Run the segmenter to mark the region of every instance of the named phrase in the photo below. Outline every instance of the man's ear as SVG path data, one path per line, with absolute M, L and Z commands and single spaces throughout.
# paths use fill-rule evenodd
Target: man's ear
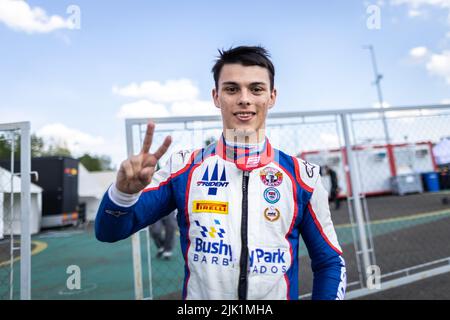
M 218 96 L 218 94 L 216 88 L 213 88 L 212 91 L 212 96 L 215 106 L 220 109 L 220 105 L 218 99 L 219 101 Z
M 274 88 L 271 93 L 271 95 L 269 103 L 268 109 L 270 109 L 275 105 L 277 94 L 277 90 Z

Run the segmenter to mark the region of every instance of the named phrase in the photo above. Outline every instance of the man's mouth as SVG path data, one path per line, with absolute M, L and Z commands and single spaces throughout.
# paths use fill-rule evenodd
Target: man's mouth
M 243 121 L 247 121 L 253 118 L 256 114 L 256 112 L 244 111 L 240 112 L 236 112 L 232 114 L 237 117 L 239 120 Z

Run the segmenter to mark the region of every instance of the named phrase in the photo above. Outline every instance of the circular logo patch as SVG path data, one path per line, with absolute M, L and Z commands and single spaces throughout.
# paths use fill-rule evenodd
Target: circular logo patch
M 264 199 L 268 202 L 272 204 L 273 204 L 279 201 L 280 197 L 280 193 L 276 188 L 270 187 L 264 191 Z
M 260 177 L 263 184 L 267 186 L 274 187 L 278 186 L 282 183 L 283 179 L 283 174 L 278 170 L 274 168 L 270 167 L 267 167 L 260 171 Z
M 265 209 L 264 214 L 265 218 L 269 221 L 273 222 L 279 219 L 280 217 L 280 211 L 277 209 L 271 206 L 271 207 Z

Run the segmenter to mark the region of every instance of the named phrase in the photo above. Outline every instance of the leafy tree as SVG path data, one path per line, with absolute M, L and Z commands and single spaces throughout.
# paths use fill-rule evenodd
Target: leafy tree
M 49 145 L 47 149 L 44 152 L 43 150 L 42 156 L 59 156 L 72 157 L 72 155 L 66 144 L 61 144 L 63 145 L 57 144 L 52 144 L 54 145 Z
M 99 171 L 112 170 L 110 157 L 106 156 L 94 156 L 87 153 L 84 154 L 84 155 L 79 158 L 78 159 L 88 171 Z
M 48 150 L 45 150 L 44 140 L 33 133 L 30 137 L 31 153 L 31 157 L 39 157 L 51 155 L 66 155 L 71 153 L 67 148 L 55 147 L 50 146 Z M 10 159 L 12 146 L 10 138 L 4 135 L 0 135 L 0 159 Z M 19 160 L 20 158 L 20 150 L 21 144 L 19 135 L 14 135 L 14 159 Z
M 30 135 L 31 153 L 32 158 L 36 157 L 57 156 L 73 157 L 71 152 L 65 143 L 61 144 L 56 144 L 54 143 L 46 145 L 43 139 L 34 134 Z M 88 171 L 95 171 L 114 170 L 111 163 L 111 158 L 105 155 L 99 156 L 95 156 L 85 153 L 84 155 L 78 158 L 82 164 L 86 167 Z M 12 146 L 10 137 L 0 134 L 0 159 L 10 159 Z M 14 141 L 14 159 L 19 160 L 20 158 L 20 136 L 15 134 Z

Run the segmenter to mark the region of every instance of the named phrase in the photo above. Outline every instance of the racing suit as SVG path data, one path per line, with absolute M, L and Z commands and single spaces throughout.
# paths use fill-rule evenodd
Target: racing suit
M 95 222 L 95 231 L 98 241 L 113 242 L 126 238 L 178 208 L 177 222 L 179 226 L 181 249 L 185 262 L 185 276 L 183 290 L 183 299 L 298 299 L 299 247 L 299 236 L 301 235 L 308 250 L 314 275 L 312 299 L 344 299 L 346 284 L 346 272 L 345 265 L 330 215 L 327 192 L 322 185 L 318 166 L 288 155 L 271 147 L 267 137 L 262 148 L 257 150 L 228 144 L 222 136 L 218 142 L 196 151 L 181 151 L 173 154 L 165 166 L 155 173 L 149 186 L 139 194 L 131 195 L 120 192 L 113 184 L 104 195 Z

